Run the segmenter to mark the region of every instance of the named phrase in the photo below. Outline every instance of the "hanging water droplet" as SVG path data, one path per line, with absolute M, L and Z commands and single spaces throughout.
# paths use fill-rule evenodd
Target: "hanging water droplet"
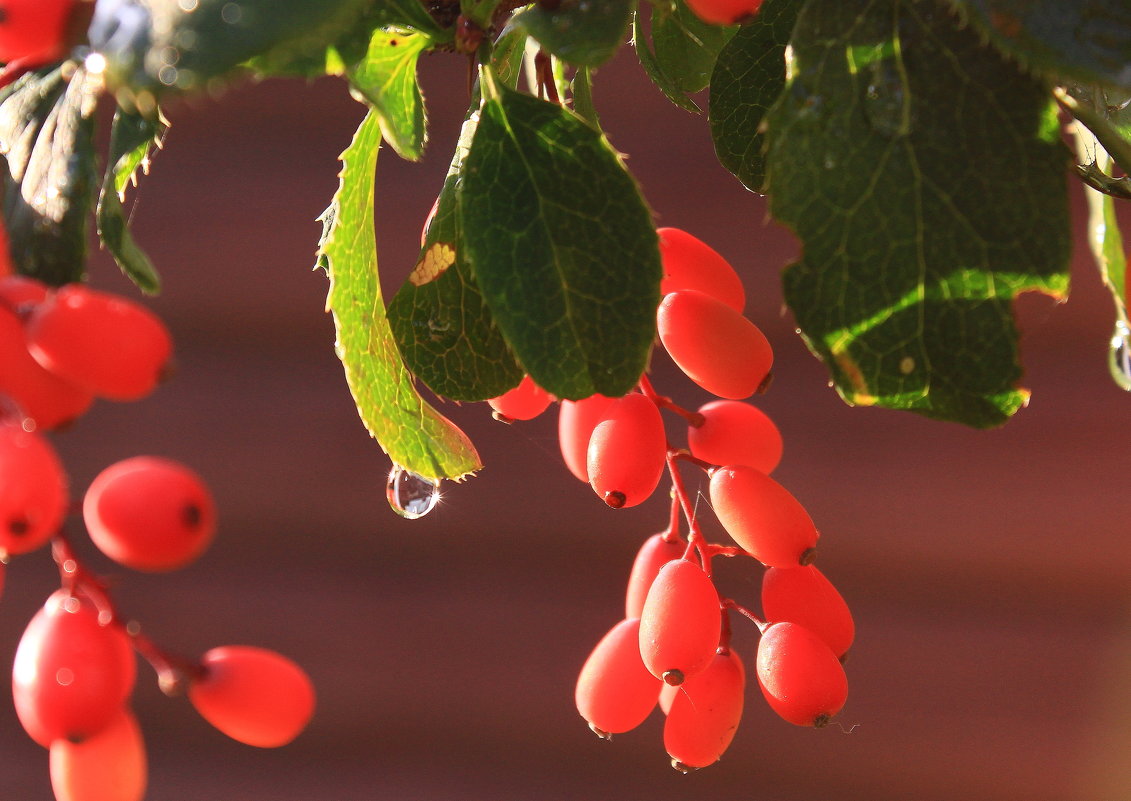
M 407 519 L 416 519 L 424 516 L 434 509 L 440 499 L 439 482 L 430 480 L 394 464 L 389 474 L 387 484 L 387 499 L 392 509 L 401 516 Z
M 1111 338 L 1109 352 L 1109 367 L 1114 381 L 1124 390 L 1131 391 L 1131 328 L 1125 320 L 1117 320 L 1115 328 Z

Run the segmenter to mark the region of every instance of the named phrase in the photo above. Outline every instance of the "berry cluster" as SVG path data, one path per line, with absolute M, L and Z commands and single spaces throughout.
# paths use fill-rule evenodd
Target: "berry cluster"
M 49 545 L 59 570 L 60 586 L 25 628 L 14 658 L 12 688 L 17 717 L 30 737 L 50 751 L 50 775 L 57 801 L 139 801 L 146 790 L 146 758 L 141 732 L 128 704 L 136 678 L 135 650 L 155 669 L 161 688 L 170 695 L 185 691 L 196 710 L 220 731 L 244 743 L 264 747 L 283 745 L 298 735 L 313 713 L 314 693 L 309 677 L 294 662 L 269 650 L 245 646 L 215 647 L 194 662 L 163 651 L 117 610 L 104 582 L 85 566 L 71 546 L 64 524 L 72 508 L 67 475 L 45 432 L 62 428 L 80 416 L 96 397 L 128 401 L 150 394 L 167 371 L 172 349 L 171 338 L 161 320 L 133 301 L 76 284 L 52 289 L 33 279 L 9 274 L 0 279 L 0 554 L 5 559 Z M 137 456 L 110 465 L 92 481 L 81 501 L 81 518 L 94 546 L 117 565 L 146 572 L 171 571 L 193 562 L 210 544 L 216 527 L 215 501 L 200 476 L 179 462 L 153 456 Z
M 823 726 L 841 710 L 848 693 L 842 660 L 854 637 L 853 619 L 841 595 L 814 565 L 818 530 L 800 502 L 769 475 L 781 460 L 782 440 L 778 429 L 760 409 L 743 401 L 767 386 L 774 356 L 762 332 L 742 314 L 746 299 L 741 281 L 728 262 L 706 244 L 680 229 L 658 230 L 664 270 L 656 324 L 661 344 L 679 368 L 700 387 L 720 397 L 691 412 L 656 392 L 646 377 L 636 391 L 618 399 L 596 396 L 559 405 L 559 441 L 566 466 L 612 508 L 633 507 L 651 496 L 667 470 L 672 486 L 671 515 L 666 529 L 647 540 L 637 555 L 628 583 L 624 618 L 604 636 L 583 665 L 574 696 L 581 715 L 602 738 L 637 727 L 658 704 L 665 713 L 664 744 L 675 768 L 685 771 L 715 763 L 730 744 L 743 711 L 745 664 L 732 648 L 729 613 L 732 609 L 755 622 L 761 633 L 755 665 L 758 682 L 771 708 L 787 721 L 802 726 Z M 717 591 L 710 566 L 715 556 L 751 558 L 763 564 L 762 617 Z M 711 507 L 735 545 L 707 542 L 679 468 L 685 462 L 707 471 Z M 523 420 L 540 412 L 552 400 L 528 380 L 491 404 L 499 417 Z M 660 411 L 675 411 L 687 425 L 687 449 L 670 445 Z

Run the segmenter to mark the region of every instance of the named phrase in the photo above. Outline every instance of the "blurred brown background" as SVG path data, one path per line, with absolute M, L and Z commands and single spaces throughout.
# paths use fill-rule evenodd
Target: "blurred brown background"
M 823 532 L 821 564 L 854 608 L 860 632 L 848 666 L 851 692 L 839 727 L 803 731 L 775 718 L 751 680 L 743 726 L 721 764 L 685 777 L 667 767 L 658 715 L 639 730 L 602 743 L 590 733 L 573 708 L 573 681 L 589 649 L 621 613 L 623 586 L 635 549 L 666 520 L 664 493 L 634 510 L 609 511 L 560 464 L 553 416 L 508 428 L 490 420 L 483 404 L 444 407 L 474 438 L 487 465 L 479 478 L 447 488 L 442 508 L 423 520 L 407 522 L 389 512 L 382 493 L 388 461 L 359 424 L 333 349 L 324 275 L 311 269 L 321 213 L 336 187 L 337 158 L 363 113 L 339 82 L 270 82 L 171 107 L 169 141 L 136 195 L 135 233 L 166 277 L 166 292 L 153 302 L 175 331 L 180 369 L 175 380 L 141 403 L 101 406 L 58 440 L 78 494 L 103 466 L 131 454 L 154 453 L 183 459 L 208 477 L 219 499 L 222 531 L 212 550 L 188 570 L 160 576 L 125 574 L 93 555 L 92 564 L 121 580 L 115 596 L 158 642 L 189 655 L 226 642 L 259 644 L 288 653 L 307 667 L 320 691 L 320 710 L 307 732 L 290 747 L 264 752 L 231 742 L 199 720 L 185 701 L 163 698 L 143 665 L 135 701 L 151 753 L 151 801 L 254 801 L 681 799 L 889 801 L 1121 801 L 1131 798 L 1131 494 L 1127 493 L 1131 400 L 1108 380 L 1104 358 L 1112 313 L 1083 247 L 1077 246 L 1073 295 L 1066 305 L 1031 297 L 1020 303 L 1031 406 L 1000 431 L 977 432 L 904 414 L 844 407 L 782 313 L 778 272 L 797 249 L 789 234 L 767 223 L 765 207 L 714 162 L 706 122 L 667 105 L 626 51 L 597 75 L 597 101 L 613 145 L 624 152 L 661 224 L 686 227 L 729 257 L 748 283 L 748 315 L 765 328 L 778 353 L 775 385 L 759 403 L 778 423 L 786 439 L 786 457 L 775 476 L 805 503 Z M 465 104 L 465 65 L 459 58 L 434 56 L 422 62 L 434 137 L 425 163 L 407 164 L 386 148 L 377 171 L 378 250 L 388 297 L 413 265 L 420 226 L 442 181 Z M 0 800 L 50 801 L 46 753 L 24 736 L 6 702 L 0 706 Z M 10 655 L 26 621 L 54 587 L 51 560 L 41 552 L 12 563 L 0 609 L 0 649 Z M 719 579 L 728 594 L 756 606 L 761 570 L 731 562 Z M 690 406 L 705 397 L 657 360 L 656 385 Z M 132 291 L 101 255 L 92 267 L 96 284 Z M 752 654 L 755 632 L 739 622 L 738 646 Z

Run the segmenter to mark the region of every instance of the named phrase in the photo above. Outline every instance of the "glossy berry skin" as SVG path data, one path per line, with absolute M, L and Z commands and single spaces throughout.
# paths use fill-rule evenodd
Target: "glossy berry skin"
M 189 700 L 201 716 L 221 732 L 238 741 L 257 747 L 278 747 L 291 742 L 304 728 L 313 714 L 315 702 L 314 686 L 302 668 L 288 658 L 270 650 L 248 646 L 222 646 L 208 651 L 201 659 L 202 674 L 191 682 L 188 692 Z
M 682 290 L 665 295 L 657 310 L 657 328 L 661 342 L 673 360 L 688 377 L 705 390 L 722 398 L 737 400 L 746 398 L 755 393 L 767 378 L 773 361 L 772 350 L 767 339 L 753 323 L 732 308 L 710 296 L 694 290 Z
M 689 560 L 677 559 L 663 566 L 649 589 L 641 616 L 639 647 L 644 664 L 652 674 L 670 684 L 677 685 L 703 670 L 710 662 L 719 644 L 721 633 L 721 605 L 715 585 L 698 564 Z
M 529 375 L 525 375 L 519 385 L 500 396 L 489 399 L 488 403 L 497 414 L 509 420 L 530 420 L 541 414 L 549 405 L 552 401 L 552 397 L 547 392 L 537 385 Z
M 705 404 L 696 411 L 704 417 L 702 426 L 690 426 L 688 430 L 688 448 L 694 456 L 714 465 L 743 465 L 753 467 L 769 475 L 779 464 L 783 450 L 782 436 L 773 421 L 761 410 L 747 403 L 731 400 L 717 400 Z
M 616 624 L 601 640 L 588 657 L 580 672 L 575 691 L 575 702 L 579 712 L 594 730 L 603 736 L 629 731 L 644 721 L 657 703 L 662 683 L 646 669 L 641 659 L 639 648 L 639 619 L 625 619 Z
M 652 536 L 642 545 L 635 558 L 627 585 L 626 596 L 626 618 L 637 618 L 641 615 L 649 589 L 662 567 L 670 562 L 681 558 L 688 547 L 682 540 L 669 541 L 661 532 Z
M 709 491 L 712 507 L 721 524 L 738 545 L 764 564 L 779 567 L 795 567 L 811 562 L 814 557 L 818 533 L 809 515 L 793 495 L 776 481 L 755 468 L 743 466 L 729 466 L 711 469 Z
M 584 482 L 589 483 L 587 464 L 588 447 L 593 430 L 604 416 L 606 411 L 615 399 L 598 394 L 578 401 L 561 401 L 558 422 L 559 445 L 565 465 L 575 477 Z
M 88 488 L 83 500 L 83 517 L 92 541 L 106 555 L 124 566 L 143 571 L 165 571 L 180 568 L 197 558 L 211 543 L 215 530 L 215 507 L 211 494 L 202 480 L 195 472 L 176 461 L 152 456 L 138 456 L 115 463 L 101 472 Z
M 89 598 L 58 590 L 28 624 L 17 647 L 13 667 L 13 698 L 18 718 L 29 736 L 46 747 L 59 738 L 77 742 L 97 734 L 110 724 L 121 709 L 133 688 L 136 674 L 136 663 L 128 636 L 114 623 L 101 624 L 98 610 Z
M 745 686 L 745 669 L 739 656 L 730 648 L 723 653 L 716 653 L 706 668 L 679 687 L 672 697 L 664 727 L 664 746 L 676 766 L 682 768 L 704 768 L 716 762 L 731 744 L 743 713 Z
M 730 25 L 739 23 L 757 13 L 763 0 L 687 0 L 687 6 L 695 15 L 705 22 L 717 25 Z
M 763 612 L 767 620 L 773 622 L 792 622 L 803 626 L 824 640 L 838 658 L 844 656 L 853 642 L 855 631 L 853 618 L 848 606 L 835 586 L 813 565 L 789 568 L 770 568 L 764 572 L 761 592 Z
M 30 354 L 25 344 L 24 327 L 16 313 L 0 303 L 0 394 L 6 395 L 16 403 L 25 416 L 32 419 L 37 429 L 48 430 L 60 428 L 72 422 L 86 412 L 94 399 L 91 393 L 43 368 Z
M 122 708 L 108 725 L 102 731 L 80 743 L 72 743 L 66 740 L 57 740 L 50 745 L 50 777 L 56 801 L 142 801 L 147 783 L 147 761 L 142 733 L 134 715 L 126 708 Z
M 44 437 L 16 426 L 0 424 L 0 551 L 13 555 L 29 552 L 42 546 L 56 533 L 63 519 L 68 502 L 67 481 L 63 468 L 53 448 Z
M 657 229 L 664 276 L 661 282 L 661 294 L 666 295 L 672 292 L 690 289 L 705 293 L 724 303 L 739 313 L 743 311 L 745 303 L 745 291 L 741 280 L 729 262 L 708 245 L 682 229 L 668 227 Z
M 634 393 L 615 400 L 606 410 L 605 415 L 592 431 L 587 454 L 587 471 L 591 486 L 600 498 L 613 508 L 633 507 L 645 501 L 656 488 L 665 469 L 667 449 L 666 433 L 660 413 L 655 403 L 644 395 Z
M 762 633 L 756 661 L 759 684 L 769 704 L 783 719 L 800 726 L 823 726 L 842 709 L 847 697 L 848 687 L 843 667 L 837 657 L 824 641 L 808 629 L 793 623 L 786 622 L 771 625 Z
M 70 284 L 59 289 L 29 316 L 26 328 L 29 349 L 33 357 L 46 369 L 100 397 L 116 400 L 136 400 L 152 392 L 167 370 L 172 350 L 171 338 L 163 322 L 144 307 L 125 298 L 91 289 L 81 284 Z
M 0 5 L 3 16 L 0 20 L 0 62 L 24 61 L 30 66 L 42 64 L 61 59 L 64 54 L 64 38 L 69 17 L 76 4 L 74 0 L 3 0 Z

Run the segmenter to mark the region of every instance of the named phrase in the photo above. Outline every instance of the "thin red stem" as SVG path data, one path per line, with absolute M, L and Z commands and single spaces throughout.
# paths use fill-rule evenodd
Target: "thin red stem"
M 732 609 L 752 621 L 758 627 L 760 632 L 764 633 L 770 624 L 758 616 L 752 611 L 738 603 L 732 599 L 727 598 L 722 600 L 722 605 L 724 609 Z
M 649 379 L 645 376 L 641 376 L 639 387 L 642 393 L 655 403 L 659 409 L 667 409 L 679 415 L 691 426 L 697 428 L 705 424 L 705 417 L 700 413 L 691 411 L 675 403 L 670 397 L 661 395 L 655 391 Z

